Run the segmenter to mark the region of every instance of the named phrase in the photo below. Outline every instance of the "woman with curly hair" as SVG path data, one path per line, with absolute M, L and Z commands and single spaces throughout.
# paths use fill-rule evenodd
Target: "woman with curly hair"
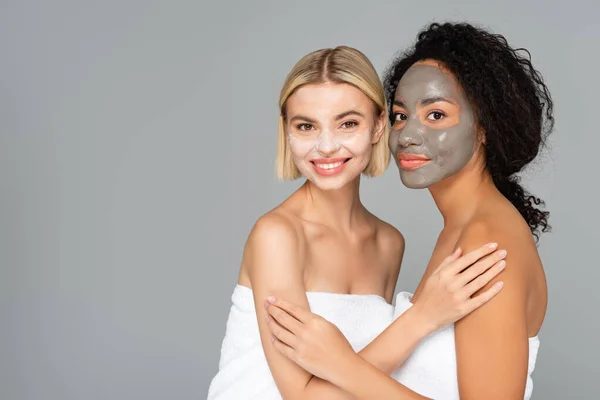
M 419 34 L 415 45 L 396 59 L 386 73 L 384 83 L 390 110 L 391 129 L 389 145 L 398 166 L 402 182 L 409 188 L 428 188 L 445 222 L 420 284 L 414 294 L 400 293 L 396 299 L 396 317 L 421 302 L 423 290 L 443 257 L 454 249 L 468 250 L 493 237 L 507 253 L 505 260 L 506 269 L 484 287 L 490 287 L 501 280 L 505 284 L 502 292 L 486 304 L 455 323 L 439 329 L 422 340 L 407 361 L 391 375 L 401 384 L 381 385 L 377 395 L 373 395 L 372 383 L 376 375 L 366 363 L 340 344 L 344 339 L 331 324 L 278 299 L 269 307 L 272 315 L 287 329 L 284 334 L 273 333 L 286 347 L 278 346 L 287 356 L 315 375 L 325 374 L 342 388 L 360 398 L 394 398 L 477 399 L 530 399 L 532 390 L 531 374 L 534 368 L 539 344 L 538 334 L 546 313 L 547 289 L 544 271 L 536 246 L 540 233 L 548 230 L 548 212 L 538 208 L 543 202 L 520 186 L 517 174 L 535 158 L 553 127 L 553 102 L 542 77 L 533 67 L 527 50 L 511 48 L 504 37 L 464 23 L 433 24 Z M 279 316 L 284 309 L 301 322 L 292 324 Z M 419 396 L 406 392 L 406 387 L 418 392 Z M 397 355 L 390 348 L 389 358 Z

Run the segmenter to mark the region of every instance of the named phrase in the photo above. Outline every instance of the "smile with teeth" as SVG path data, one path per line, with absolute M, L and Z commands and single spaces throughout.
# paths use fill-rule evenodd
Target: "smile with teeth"
M 332 169 L 342 165 L 345 162 L 341 161 L 339 162 L 327 164 L 315 163 L 316 166 L 323 169 Z
M 351 158 L 337 158 L 335 159 L 319 159 L 311 161 L 317 173 L 321 175 L 331 176 L 340 173 L 344 168 L 346 164 Z

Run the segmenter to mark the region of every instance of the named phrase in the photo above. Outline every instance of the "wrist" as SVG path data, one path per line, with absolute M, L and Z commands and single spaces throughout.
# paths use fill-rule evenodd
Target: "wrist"
M 438 328 L 437 324 L 428 317 L 425 312 L 424 313 L 418 305 L 419 304 L 415 304 L 406 311 L 402 316 L 406 318 L 407 322 L 411 327 L 411 332 L 418 336 L 419 340 L 431 333 L 437 330 Z
M 338 358 L 336 362 L 337 367 L 332 370 L 331 379 L 328 380 L 333 384 L 343 389 L 347 389 L 352 387 L 356 380 L 357 376 L 360 376 L 361 372 L 360 371 L 364 368 L 366 361 L 355 352 L 350 352 L 344 357 Z
M 338 384 L 331 382 L 343 390 L 351 394 L 356 398 L 363 399 L 397 398 L 399 394 L 398 389 L 398 383 L 381 371 L 357 355 L 353 360 L 352 364 L 348 364 L 348 370 L 343 381 Z

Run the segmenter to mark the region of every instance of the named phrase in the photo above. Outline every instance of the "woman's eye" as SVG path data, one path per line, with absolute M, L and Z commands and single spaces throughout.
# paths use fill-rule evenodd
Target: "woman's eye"
M 394 113 L 393 116 L 394 121 L 403 121 L 407 120 L 407 115 L 403 113 Z
M 314 127 L 310 124 L 305 123 L 297 125 L 297 129 L 301 131 L 308 131 L 312 129 Z
M 428 115 L 428 119 L 431 120 L 439 120 L 446 116 L 443 113 L 439 112 L 435 111 L 437 112 L 432 112 Z
M 352 128 L 357 126 L 358 124 L 357 122 L 353 121 L 349 121 L 342 124 L 343 129 L 344 128 Z

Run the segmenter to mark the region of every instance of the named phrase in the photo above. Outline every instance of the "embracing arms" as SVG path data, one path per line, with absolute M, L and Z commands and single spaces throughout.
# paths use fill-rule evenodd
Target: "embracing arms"
M 323 319 L 310 313 L 303 283 L 301 239 L 292 225 L 286 222 L 282 217 L 271 216 L 258 222 L 249 238 L 245 255 L 254 294 L 260 334 L 266 357 L 273 376 L 284 399 L 324 399 L 377 398 L 420 399 L 424 398 L 393 380 L 387 374 L 401 364 L 421 338 L 441 325 L 455 321 L 493 297 L 501 288 L 495 286 L 474 299 L 469 298 L 471 293 L 480 288 L 499 272 L 498 266 L 488 258 L 461 273 L 468 265 L 494 250 L 487 248 L 458 259 L 458 252 L 448 258 L 440 268 L 437 275 L 428 282 L 428 289 L 423 292 L 432 294 L 420 307 L 414 307 L 399 318 L 369 346 L 357 356 L 337 328 Z M 308 353 L 318 336 L 323 340 L 332 337 L 327 352 L 317 351 Z M 302 329 L 306 322 L 300 321 L 302 311 L 311 317 L 309 329 Z M 285 311 L 285 304 L 295 304 L 296 317 Z M 265 300 L 274 296 L 276 305 L 270 304 L 265 311 Z M 313 336 L 313 343 L 310 332 L 318 331 L 323 326 L 321 334 Z M 276 303 L 283 297 L 290 303 Z M 325 359 L 309 355 L 326 355 Z
M 446 258 L 425 283 L 423 294 L 418 302 L 399 317 L 371 343 L 359 352 L 364 359 L 388 374 L 399 368 L 410 355 L 422 338 L 445 325 L 456 321 L 486 303 L 499 292 L 502 287 L 501 283 L 471 299 L 471 295 L 480 289 L 504 268 L 500 263 L 502 256 L 498 252 L 487 258 L 483 258 L 496 250 L 496 244 L 490 244 L 480 247 L 462 257 L 460 248 Z
M 302 242 L 294 227 L 282 217 L 275 215 L 269 215 L 259 220 L 250 235 L 245 250 L 244 261 L 247 265 L 254 296 L 260 335 L 266 358 L 275 381 L 284 400 L 297 399 L 352 399 L 356 397 L 339 387 L 316 377 L 278 351 L 272 340 L 273 336 L 269 328 L 269 315 L 265 307 L 266 299 L 271 296 L 284 297 L 295 303 L 300 309 L 308 311 L 309 307 L 303 282 L 302 269 L 303 261 L 300 249 Z M 399 399 L 422 399 L 424 398 L 402 386 L 385 374 L 361 359 L 352 350 L 346 341 L 347 351 L 356 358 L 344 376 L 353 376 L 358 373 L 362 382 L 368 378 L 370 388 L 368 393 L 360 394 L 361 398 L 389 398 L 389 392 Z M 360 387 L 352 390 L 360 392 Z

